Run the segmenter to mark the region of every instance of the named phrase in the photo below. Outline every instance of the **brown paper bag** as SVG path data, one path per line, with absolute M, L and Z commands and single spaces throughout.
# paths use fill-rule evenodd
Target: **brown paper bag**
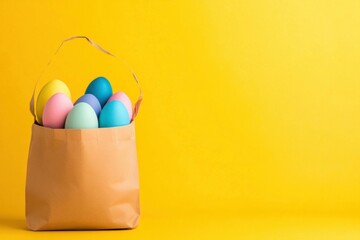
M 135 126 L 134 121 L 129 125 L 120 127 L 91 129 L 51 129 L 39 125 L 35 122 L 32 127 L 32 133 L 28 161 L 26 184 L 26 220 L 28 228 L 32 230 L 96 229 L 112 229 L 135 228 L 139 221 L 140 212 L 139 205 L 139 190 L 138 171 L 135 136 Z M 112 55 L 89 39 L 81 36 L 68 39 L 63 42 L 77 38 L 84 38 L 96 47 L 107 54 Z M 133 119 L 135 118 L 138 112 L 142 98 L 140 89 L 140 96 L 135 105 Z M 31 112 L 36 120 L 34 109 L 34 95 L 30 104 Z M 135 74 L 133 75 L 138 84 Z

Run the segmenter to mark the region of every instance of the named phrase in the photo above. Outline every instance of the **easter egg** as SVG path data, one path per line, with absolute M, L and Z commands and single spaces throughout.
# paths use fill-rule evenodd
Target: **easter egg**
M 101 106 L 98 100 L 94 95 L 90 94 L 86 94 L 82 96 L 75 102 L 74 106 L 81 102 L 87 103 L 88 104 L 93 108 L 97 115 L 98 117 L 99 115 L 101 110 Z
M 68 114 L 73 107 L 72 101 L 70 99 L 66 94 L 62 93 L 56 93 L 49 99 L 44 108 L 42 118 L 43 124 L 45 127 L 56 128 L 64 128 L 66 118 Z
M 93 94 L 99 101 L 101 105 L 101 107 L 103 107 L 107 101 L 112 95 L 112 88 L 110 82 L 104 77 L 99 77 L 95 79 L 88 85 L 85 94 Z
M 123 92 L 117 92 L 111 96 L 108 101 L 109 102 L 115 100 L 117 100 L 123 103 L 125 106 L 128 112 L 130 119 L 132 119 L 132 104 L 130 98 Z
M 77 104 L 76 104 L 69 113 L 66 119 L 65 126 L 66 129 L 85 129 L 98 128 L 98 119 L 96 114 L 94 110 L 89 104 L 82 102 Z
M 130 122 L 130 118 L 125 106 L 123 103 L 117 100 L 113 100 L 106 104 L 102 110 L 100 114 L 99 120 L 99 124 L 101 128 L 113 127 L 120 126 L 128 125 Z
M 37 99 L 36 108 L 36 112 L 38 120 L 38 123 L 42 124 L 42 117 L 44 108 L 50 97 L 57 93 L 63 93 L 69 97 L 70 99 L 71 97 L 70 91 L 69 89 L 65 83 L 59 80 L 54 80 L 49 82 L 45 85 L 43 87 L 40 91 Z

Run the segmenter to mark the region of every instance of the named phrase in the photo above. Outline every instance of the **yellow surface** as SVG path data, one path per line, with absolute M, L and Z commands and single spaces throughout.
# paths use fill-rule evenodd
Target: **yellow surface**
M 187 238 L 254 239 L 360 239 L 360 233 L 360 21 L 360 1 L 355 1 L 126 1 L 41 1 L 2 1 L 0 3 L 0 97 L 2 114 L 0 128 L 0 236 L 7 235 L 7 239 L 63 239 L 69 237 L 79 239 L 183 239 Z M 137 73 L 144 89 L 144 102 L 136 123 L 141 183 L 142 218 L 140 227 L 133 231 L 59 232 L 34 233 L 24 230 L 24 190 L 27 154 L 32 120 L 28 107 L 34 83 L 62 40 L 73 35 L 87 35 L 109 50 L 127 60 Z M 107 76 L 113 83 L 114 89 L 126 91 L 135 102 L 137 90 L 126 68 L 98 52 L 84 41 L 78 40 L 66 45 L 52 66 L 42 79 L 42 83 L 56 78 L 65 81 L 71 90 L 73 101 L 82 94 L 90 80 L 99 75 Z

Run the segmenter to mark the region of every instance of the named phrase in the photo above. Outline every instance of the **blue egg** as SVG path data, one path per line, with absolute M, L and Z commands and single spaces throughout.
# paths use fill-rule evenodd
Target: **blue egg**
M 121 102 L 117 100 L 113 100 L 113 101 L 107 103 L 102 110 L 100 114 L 99 121 L 99 125 L 101 128 L 114 127 L 128 125 L 130 122 L 130 118 L 126 108 L 124 104 Z
M 77 100 L 74 105 L 75 105 L 82 102 L 87 103 L 92 107 L 97 115 L 98 117 L 99 115 L 101 110 L 101 106 L 99 101 L 98 100 L 94 95 L 90 94 L 85 94 Z
M 99 101 L 102 108 L 106 103 L 108 99 L 112 96 L 112 88 L 110 82 L 104 77 L 99 77 L 95 79 L 88 85 L 88 86 L 85 92 L 85 94 L 93 94 Z

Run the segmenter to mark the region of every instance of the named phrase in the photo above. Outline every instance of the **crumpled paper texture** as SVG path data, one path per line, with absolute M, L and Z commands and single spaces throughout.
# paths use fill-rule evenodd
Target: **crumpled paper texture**
M 91 129 L 52 129 L 33 124 L 31 141 L 28 160 L 26 184 L 26 220 L 28 228 L 32 230 L 96 229 L 118 229 L 135 228 L 139 221 L 140 212 L 139 201 L 139 184 L 134 121 L 129 125 L 120 127 Z

